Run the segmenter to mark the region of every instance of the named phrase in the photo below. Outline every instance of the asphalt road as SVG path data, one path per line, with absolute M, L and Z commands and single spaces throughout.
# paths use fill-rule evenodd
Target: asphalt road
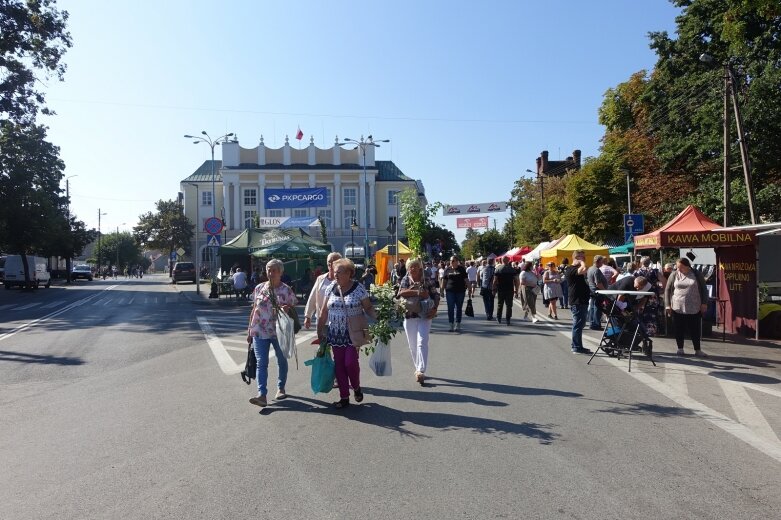
M 777 384 L 769 377 L 747 390 L 771 431 L 766 431 L 758 418 L 741 418 L 719 382 L 699 365 L 651 364 L 638 358 L 630 375 L 624 362 L 601 357 L 586 366 L 587 356 L 571 354 L 566 334 L 568 321 L 503 325 L 465 317 L 463 334 L 446 333 L 446 318 L 436 318 L 431 339 L 429 383 L 417 386 L 403 334 L 392 341 L 394 375 L 379 379 L 363 365 L 364 402 L 339 412 L 329 406 L 337 394 L 312 396 L 305 360 L 315 351 L 306 332 L 300 333 L 300 369 L 292 363 L 287 390 L 291 397 L 261 411 L 247 402 L 256 390 L 240 382 L 247 305 L 197 305 L 159 276 L 142 279 L 86 282 L 29 293 L 0 290 L 0 519 L 172 518 L 307 518 L 322 519 L 471 518 L 774 518 L 781 507 L 781 445 L 774 436 L 779 430 Z M 272 359 L 270 378 L 272 388 L 277 369 Z

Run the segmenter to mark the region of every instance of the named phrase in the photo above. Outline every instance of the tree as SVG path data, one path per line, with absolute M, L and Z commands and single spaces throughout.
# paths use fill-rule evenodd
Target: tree
M 61 61 L 62 56 L 71 45 L 71 39 L 66 27 L 68 12 L 55 9 L 53 0 L 3 0 L 0 5 L 0 119 L 13 121 L 23 125 L 32 124 L 35 120 L 38 112 L 49 113 L 44 104 L 44 94 L 35 87 L 52 77 L 62 80 L 66 67 Z M 43 77 L 38 77 L 35 73 L 43 73 Z
M 136 242 L 144 248 L 172 252 L 181 247 L 189 253 L 190 242 L 194 234 L 194 227 L 184 215 L 180 204 L 173 200 L 164 201 L 160 199 L 156 204 L 156 212 L 147 212 L 139 217 L 139 224 L 133 228 Z
M 98 254 L 104 259 L 108 265 L 116 265 L 120 272 L 126 267 L 141 264 L 143 259 L 139 245 L 131 233 L 125 232 L 119 234 L 115 233 L 107 234 L 102 237 L 100 247 L 95 249 L 94 254 L 97 258 Z
M 430 222 L 423 238 L 426 250 L 430 250 L 432 259 L 442 258 L 454 254 L 460 254 L 461 249 L 456 240 L 453 232 L 437 224 Z
M 439 202 L 425 206 L 421 202 L 417 190 L 412 188 L 408 188 L 397 194 L 397 202 L 399 205 L 399 213 L 400 219 L 403 223 L 409 247 L 415 256 L 422 257 L 424 252 L 424 238 L 427 232 L 433 225 L 432 219 L 434 215 L 442 206 Z

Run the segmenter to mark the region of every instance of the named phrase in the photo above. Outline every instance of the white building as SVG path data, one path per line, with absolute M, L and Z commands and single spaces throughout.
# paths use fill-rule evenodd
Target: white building
M 370 254 L 393 241 L 392 228 L 397 219 L 396 193 L 409 188 L 416 189 L 424 205 L 426 201 L 423 184 L 407 176 L 391 161 L 375 160 L 375 147 L 370 140 L 360 139 L 361 145 L 338 145 L 338 137 L 331 149 L 318 149 L 311 138 L 308 147 L 297 149 L 291 147 L 287 137 L 283 147 L 276 149 L 266 148 L 262 135 L 259 144 L 253 148 L 243 148 L 237 140 L 222 143 L 222 160 L 206 161 L 179 185 L 183 194 L 185 216 L 195 224 L 199 246 L 203 246 L 207 237 L 203 223 L 213 215 L 224 220 L 225 228 L 222 238 L 229 241 L 250 225 L 255 216 L 268 217 L 318 217 L 325 221 L 329 241 L 335 250 L 344 253 L 349 246 L 364 247 L 367 230 Z M 325 188 L 325 199 L 318 202 L 322 206 L 279 209 L 269 209 L 265 189 L 295 190 L 301 188 Z M 320 229 L 314 226 L 310 234 L 320 238 Z M 406 234 L 401 224 L 397 235 L 403 239 Z M 368 231 L 366 202 L 368 200 Z M 357 225 L 351 227 L 354 218 Z

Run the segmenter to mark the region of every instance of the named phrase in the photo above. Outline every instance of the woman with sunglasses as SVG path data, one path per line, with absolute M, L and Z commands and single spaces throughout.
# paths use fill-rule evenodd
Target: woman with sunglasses
M 443 276 L 443 281 L 448 311 L 448 318 L 450 326 L 450 332 L 461 332 L 462 311 L 466 290 L 468 276 L 464 267 L 460 262 L 457 256 L 453 255 L 450 259 L 450 264 L 445 270 Z

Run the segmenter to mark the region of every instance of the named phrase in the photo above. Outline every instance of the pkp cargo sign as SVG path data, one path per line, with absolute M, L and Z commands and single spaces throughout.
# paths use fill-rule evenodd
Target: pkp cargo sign
M 299 188 L 285 189 L 267 188 L 263 191 L 267 209 L 301 208 L 316 207 L 323 207 L 328 205 L 327 188 Z

